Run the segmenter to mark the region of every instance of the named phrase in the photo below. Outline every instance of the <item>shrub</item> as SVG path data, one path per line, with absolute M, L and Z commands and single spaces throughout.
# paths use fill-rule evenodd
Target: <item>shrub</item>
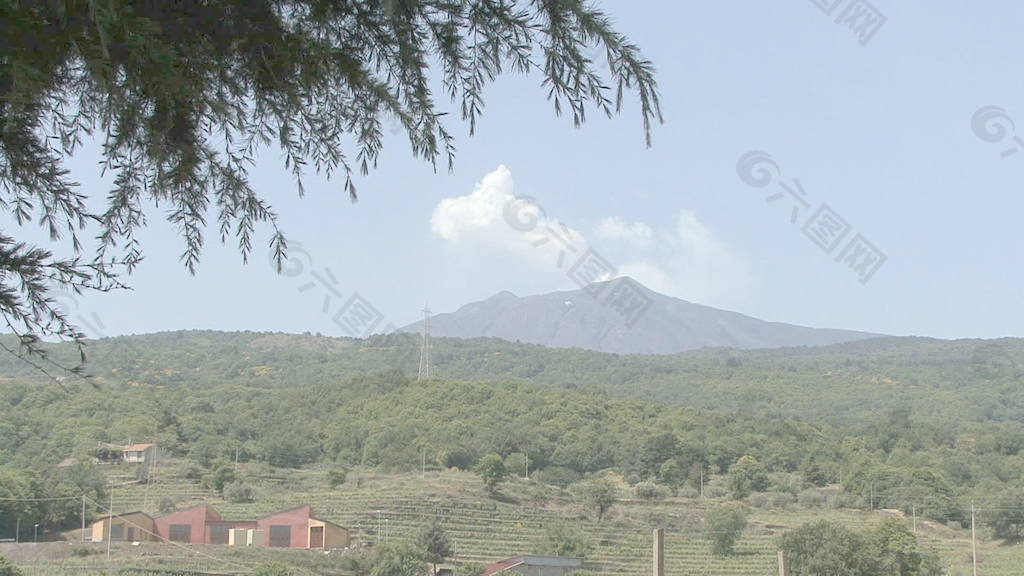
M 814 508 L 824 508 L 829 502 L 829 498 L 827 494 L 820 490 L 813 488 L 809 488 L 800 492 L 798 499 L 799 502 L 802 506 Z
M 193 480 L 198 480 L 202 478 L 203 472 L 201 467 L 194 463 L 190 463 L 183 469 L 183 474 L 186 479 Z
M 204 488 L 211 489 L 222 495 L 225 487 L 235 481 L 235 476 L 233 467 L 224 461 L 216 464 L 212 471 L 203 477 L 202 485 Z
M 0 556 L 0 576 L 21 576 L 21 573 L 19 569 L 8 561 L 4 556 Z
M 568 468 L 560 466 L 552 466 L 538 471 L 534 478 L 544 483 L 564 488 L 580 480 L 580 474 L 577 472 Z
M 253 572 L 253 576 L 291 576 L 292 572 L 285 566 L 279 563 L 270 563 L 268 564 L 264 564 L 260 566 Z
M 735 546 L 747 524 L 747 509 L 739 503 L 728 503 L 712 509 L 707 513 L 705 524 L 705 538 L 711 542 L 713 554 L 717 556 L 731 555 L 734 551 Z
M 557 522 L 548 525 L 542 539 L 537 547 L 537 553 L 543 555 L 564 556 L 585 558 L 592 548 L 585 533 L 576 527 L 564 522 Z
M 159 513 L 167 513 L 175 511 L 179 500 L 175 497 L 167 495 L 165 495 L 160 498 L 158 505 Z
M 328 486 L 332 489 L 334 489 L 346 482 L 347 478 L 347 471 L 343 468 L 336 467 L 331 469 L 327 472 L 327 480 Z
M 637 498 L 654 501 L 653 500 L 661 500 L 665 495 L 664 489 L 653 482 L 647 481 L 638 483 L 634 487 L 634 493 Z
M 741 499 L 755 492 L 763 492 L 769 488 L 769 480 L 765 467 L 754 457 L 747 455 L 742 457 L 729 469 L 728 476 L 729 489 L 734 499 Z
M 484 564 L 475 562 L 467 562 L 457 567 L 454 572 L 456 576 L 482 576 L 486 567 Z
M 505 459 L 504 462 L 505 467 L 509 474 L 518 477 L 522 477 L 526 476 L 529 468 L 529 461 L 527 455 L 517 452 L 509 454 Z
M 71 550 L 71 556 L 76 557 L 86 557 L 92 555 L 99 554 L 100 550 L 87 547 L 76 547 Z
M 236 481 L 224 487 L 223 494 L 226 501 L 233 503 L 247 503 L 255 501 L 255 495 L 252 487 L 240 481 Z

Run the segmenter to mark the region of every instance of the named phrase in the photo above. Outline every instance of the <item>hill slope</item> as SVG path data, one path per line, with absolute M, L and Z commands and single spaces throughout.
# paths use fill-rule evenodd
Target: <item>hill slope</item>
M 440 314 L 431 318 L 431 333 L 438 336 L 466 338 L 491 337 L 561 348 L 576 348 L 626 354 L 670 354 L 707 347 L 724 347 L 746 349 L 825 345 L 866 339 L 879 335 L 855 331 L 815 328 L 765 321 L 737 313 L 696 304 L 651 291 L 630 278 L 618 278 L 610 281 L 591 284 L 584 289 L 521 297 L 505 291 L 485 300 L 468 304 L 453 313 Z M 401 329 L 408 332 L 421 332 L 422 321 Z

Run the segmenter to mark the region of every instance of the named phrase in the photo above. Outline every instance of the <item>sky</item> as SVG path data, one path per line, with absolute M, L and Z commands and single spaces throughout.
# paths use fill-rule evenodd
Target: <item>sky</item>
M 62 298 L 62 305 L 91 337 L 186 329 L 275 331 L 347 336 L 388 330 L 418 320 L 425 303 L 437 314 L 506 290 L 522 296 L 578 287 L 569 270 L 583 257 L 598 255 L 613 274 L 631 276 L 655 291 L 773 321 L 892 334 L 947 338 L 1024 336 L 1024 269 L 1019 265 L 1024 193 L 1024 104 L 1024 80 L 1015 57 L 1024 51 L 1024 4 L 1007 0 L 969 4 L 950 0 L 843 0 L 604 2 L 597 2 L 656 65 L 665 121 L 653 130 L 653 147 L 646 149 L 637 102 L 629 98 L 621 115 L 608 119 L 595 114 L 578 130 L 567 117 L 556 117 L 538 75 L 502 78 L 485 92 L 486 108 L 473 137 L 460 121 L 448 124 L 458 139 L 458 154 L 452 174 L 412 158 L 407 139 L 390 133 L 377 169 L 357 180 L 360 201 L 351 203 L 340 182 L 309 175 L 302 199 L 276 152 L 265 150 L 255 172 L 256 191 L 271 200 L 294 252 L 282 275 L 271 267 L 266 249 L 269 229 L 258 229 L 256 254 L 244 265 L 233 242 L 221 246 L 212 229 L 197 274 L 192 277 L 178 258 L 185 245 L 158 210 L 141 236 L 146 259 L 130 280 L 133 291 Z M 98 208 L 110 185 L 97 172 L 98 149 L 92 144 L 68 163 Z M 441 100 L 438 106 L 457 118 L 457 105 Z

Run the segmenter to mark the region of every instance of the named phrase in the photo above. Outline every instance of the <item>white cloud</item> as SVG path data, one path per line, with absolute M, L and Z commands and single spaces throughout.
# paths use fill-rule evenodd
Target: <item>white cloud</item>
M 617 240 L 623 240 L 641 248 L 647 248 L 651 243 L 655 234 L 651 227 L 641 222 L 636 222 L 628 223 L 618 216 L 603 218 L 598 224 L 596 232 L 598 236 L 605 238 Z
M 459 260 L 471 262 L 474 269 L 486 271 L 504 278 L 509 283 L 498 289 L 509 289 L 519 285 L 524 290 L 537 286 L 566 288 L 569 282 L 564 273 L 588 245 L 580 232 L 545 214 L 541 205 L 528 197 L 516 197 L 512 173 L 503 165 L 484 177 L 469 195 L 445 198 L 437 204 L 431 218 L 431 231 L 445 242 Z M 524 285 L 524 271 L 530 281 Z
M 735 307 L 744 303 L 752 288 L 752 278 L 749 267 L 744 259 L 716 236 L 710 228 L 702 222 L 692 210 L 680 210 L 674 228 L 658 233 L 654 250 L 618 267 L 620 274 L 631 276 L 653 290 L 701 304 L 723 307 Z
M 442 199 L 436 206 L 431 219 L 431 231 L 443 240 L 452 258 L 445 266 L 458 269 L 450 272 L 475 283 L 485 292 L 507 289 L 526 294 L 573 287 L 565 273 L 588 247 L 588 240 L 579 232 L 545 213 L 540 204 L 525 197 L 516 197 L 512 173 L 503 164 L 482 179 L 470 194 Z M 666 229 L 658 229 L 639 221 L 629 222 L 620 217 L 603 218 L 598 224 L 594 236 L 611 242 L 595 248 L 611 260 L 621 276 L 629 275 L 653 290 L 699 303 L 725 307 L 736 307 L 743 304 L 751 289 L 751 276 L 746 262 L 718 237 L 691 210 L 681 210 L 674 225 Z

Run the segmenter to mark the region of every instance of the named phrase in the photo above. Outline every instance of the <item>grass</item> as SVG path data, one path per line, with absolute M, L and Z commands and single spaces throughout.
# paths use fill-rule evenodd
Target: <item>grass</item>
M 702 535 L 702 518 L 712 500 L 669 498 L 653 502 L 622 498 L 601 523 L 593 521 L 567 491 L 519 479 L 502 485 L 502 499 L 489 498 L 476 476 L 460 471 L 434 471 L 423 474 L 386 474 L 362 471 L 351 472 L 345 485 L 328 490 L 325 470 L 273 470 L 262 466 L 242 465 L 238 474 L 256 487 L 255 503 L 229 503 L 181 476 L 175 463 L 157 470 L 156 481 L 148 486 L 132 483 L 131 469 L 112 468 L 112 480 L 121 484 L 114 491 L 115 511 L 143 510 L 155 515 L 162 496 L 178 498 L 178 509 L 201 503 L 213 504 L 227 520 L 251 518 L 309 503 L 317 516 L 351 528 L 355 542 L 408 541 L 425 524 L 436 517 L 455 542 L 456 562 L 491 562 L 509 556 L 536 551 L 546 526 L 554 522 L 570 522 L 586 534 L 592 546 L 586 568 L 613 576 L 649 575 L 653 527 L 666 528 L 666 574 L 679 575 L 732 576 L 768 576 L 776 574 L 776 540 L 779 533 L 814 520 L 831 519 L 855 528 L 868 527 L 898 512 L 808 509 L 796 505 L 774 510 L 753 509 L 749 525 L 732 557 L 714 557 Z M 222 546 L 176 546 L 144 542 L 139 547 L 121 543 L 112 547 L 111 560 L 115 568 L 178 568 L 200 573 L 241 574 L 271 560 L 285 563 L 312 574 L 351 574 L 345 559 L 362 551 L 338 552 L 326 555 L 321 551 L 231 548 Z M 29 569 L 25 576 L 106 573 L 106 545 L 84 543 L 64 546 L 40 557 L 23 560 L 15 553 L 12 560 Z M 920 520 L 917 533 L 923 548 L 938 551 L 954 576 L 971 575 L 970 532 Z M 988 576 L 1019 576 L 1023 545 L 1008 546 L 986 538 L 979 543 L 979 573 Z M 102 554 L 72 556 L 70 550 L 77 547 L 100 549 Z M 80 539 L 79 531 L 71 531 L 68 539 Z

